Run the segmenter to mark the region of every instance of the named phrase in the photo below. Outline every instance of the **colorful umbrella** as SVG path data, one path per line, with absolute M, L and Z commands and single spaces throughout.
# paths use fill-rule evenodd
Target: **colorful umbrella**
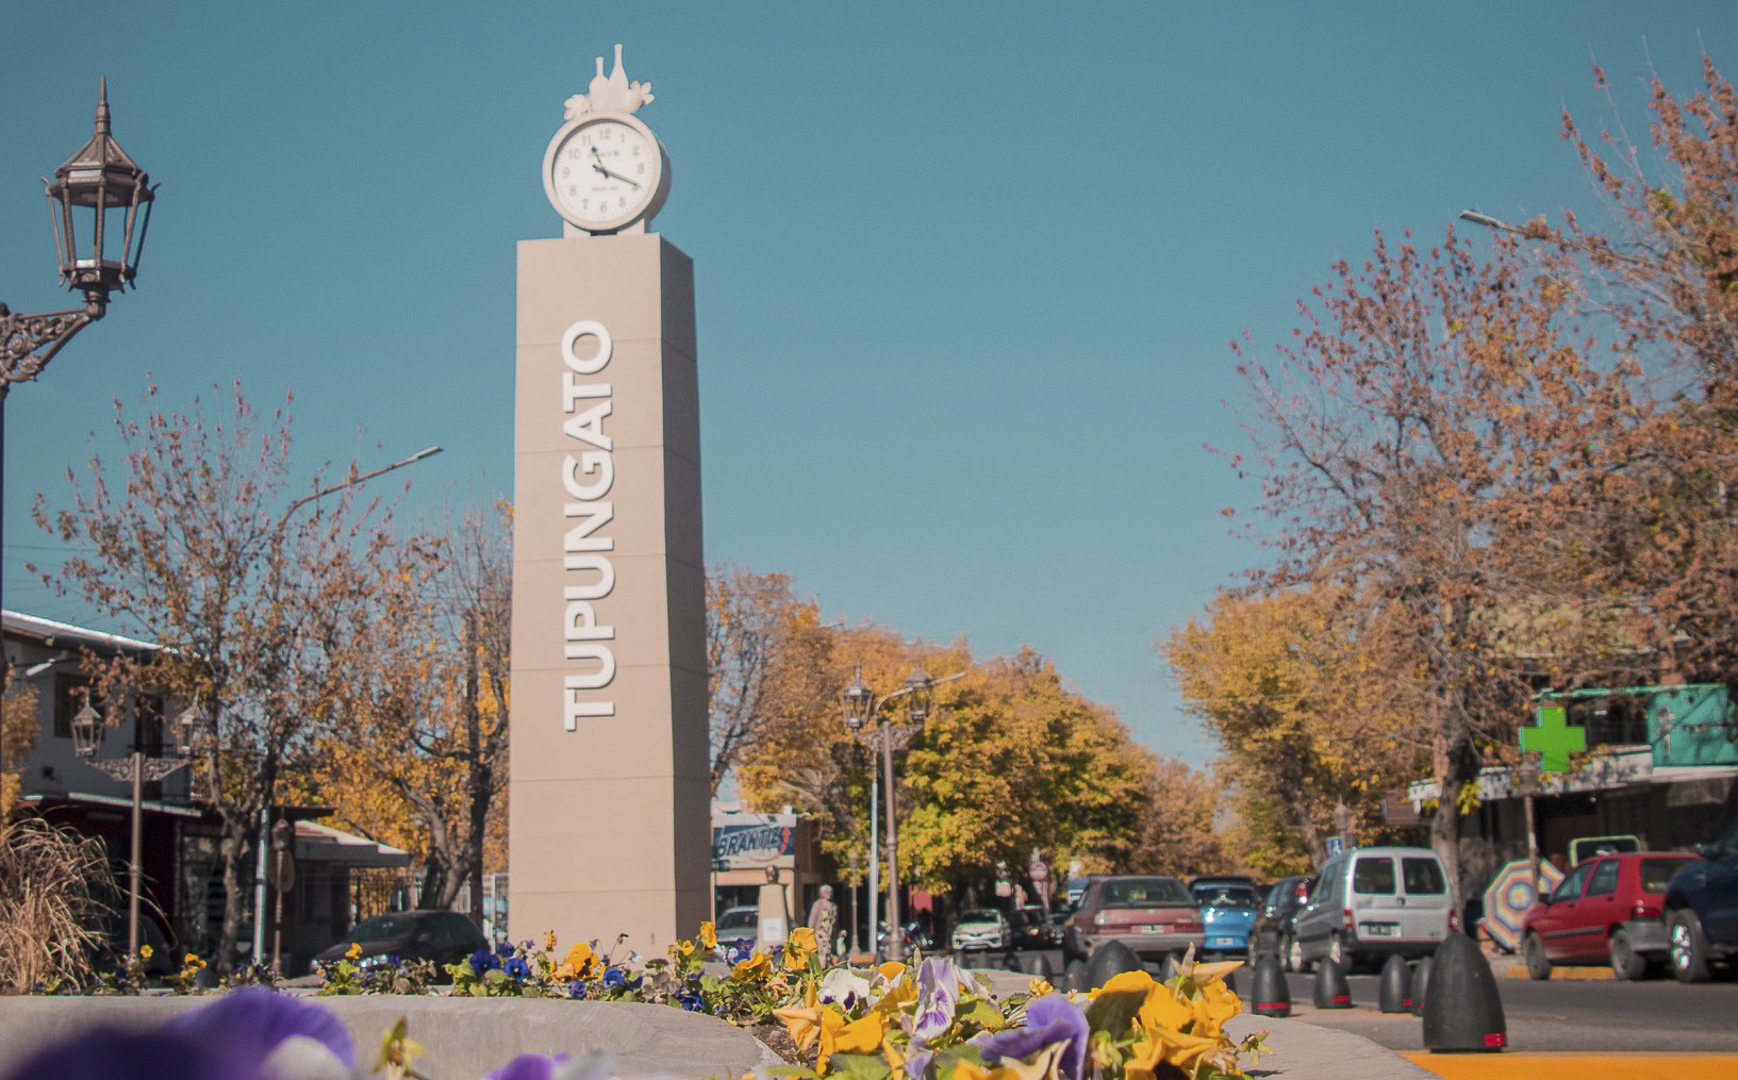
M 1529 860 L 1521 859 L 1506 863 L 1498 872 L 1484 893 L 1483 926 L 1493 941 L 1512 952 L 1520 945 L 1525 914 L 1537 899 L 1534 889 L 1532 865 Z M 1542 858 L 1538 866 L 1540 887 L 1548 892 L 1563 880 L 1564 873 Z

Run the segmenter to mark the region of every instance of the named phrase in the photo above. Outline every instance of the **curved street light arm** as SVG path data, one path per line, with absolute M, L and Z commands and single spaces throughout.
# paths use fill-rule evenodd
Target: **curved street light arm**
M 14 383 L 34 380 L 67 342 L 81 330 L 102 317 L 106 309 L 106 303 L 93 298 L 84 308 L 37 314 L 14 314 L 5 303 L 0 303 L 0 398 L 4 397 Z

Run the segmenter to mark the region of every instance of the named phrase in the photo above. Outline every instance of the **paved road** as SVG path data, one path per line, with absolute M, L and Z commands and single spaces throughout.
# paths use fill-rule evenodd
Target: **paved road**
M 1510 1049 L 1523 1052 L 1657 1052 L 1738 1053 L 1738 980 L 1686 986 L 1673 980 L 1649 980 L 1635 983 L 1550 981 L 1544 982 L 1498 977 L 1497 982 L 1507 1024 Z M 1296 1011 L 1313 1023 L 1359 1034 L 1393 1050 L 1422 1051 L 1422 1021 L 1408 1015 L 1385 1015 L 1377 1012 L 1378 978 L 1372 975 L 1351 976 L 1349 982 L 1356 1009 L 1319 1011 L 1311 1008 L 1313 976 L 1289 975 L 1288 982 Z
M 1611 981 L 1534 981 L 1503 976 L 1504 963 L 1495 968 L 1512 1051 L 1564 1053 L 1632 1053 L 1653 1051 L 1738 1054 L 1738 977 L 1730 975 L 1707 984 L 1686 985 L 1669 978 L 1626 983 Z M 1318 1011 L 1312 1008 L 1313 975 L 1287 975 L 1295 1011 L 1315 1024 L 1355 1033 L 1396 1051 L 1422 1051 L 1422 1020 L 1408 1015 L 1385 1015 L 1377 1011 L 1378 976 L 1358 974 L 1349 978 L 1355 1009 Z M 1000 958 L 976 954 L 971 963 L 1001 968 Z M 1062 971 L 1059 949 L 1045 952 L 1055 972 Z M 1238 974 L 1241 990 L 1249 990 L 1247 968 Z

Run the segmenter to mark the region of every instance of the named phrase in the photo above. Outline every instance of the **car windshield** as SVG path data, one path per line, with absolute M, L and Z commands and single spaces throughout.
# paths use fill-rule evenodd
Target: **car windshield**
M 976 910 L 964 913 L 959 920 L 960 924 L 971 923 L 994 923 L 998 921 L 999 916 L 998 912 L 991 910 Z
M 1181 882 L 1173 878 L 1155 877 L 1107 881 L 1103 887 L 1103 903 L 1105 907 L 1145 907 L 1157 905 L 1178 903 L 1187 904 L 1194 902 Z
M 758 911 L 754 908 L 727 910 L 720 917 L 715 929 L 718 936 L 723 936 L 726 932 L 751 931 L 756 927 Z
M 346 939 L 351 942 L 365 944 L 404 939 L 411 935 L 416 921 L 414 917 L 406 913 L 394 913 L 372 917 L 356 925 Z
M 1196 901 L 1203 906 L 1224 907 L 1256 907 L 1260 905 L 1259 893 L 1251 887 L 1234 885 L 1196 887 L 1194 891 Z
M 1687 857 L 1654 857 L 1640 860 L 1640 886 L 1642 891 L 1654 893 L 1663 892 L 1670 877 L 1683 865 L 1694 860 Z

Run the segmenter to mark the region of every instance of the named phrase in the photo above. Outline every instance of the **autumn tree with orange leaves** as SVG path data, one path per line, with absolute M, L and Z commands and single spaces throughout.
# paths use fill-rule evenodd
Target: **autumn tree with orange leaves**
M 1738 495 L 1738 93 L 1705 56 L 1700 89 L 1684 98 L 1675 97 L 1656 73 L 1646 79 L 1650 140 L 1645 146 L 1630 140 L 1616 93 L 1596 67 L 1595 86 L 1606 93 L 1608 115 L 1601 131 L 1592 135 L 1565 112 L 1564 131 L 1603 198 L 1606 221 L 1588 222 L 1567 214 L 1561 227 L 1529 225 L 1526 238 L 1542 258 L 1575 261 L 1582 290 L 1610 317 L 1609 350 L 1639 367 L 1659 402 L 1646 425 L 1627 433 L 1628 467 L 1591 480 L 1587 500 L 1608 507 L 1600 543 L 1590 554 L 1622 626 L 1625 646 L 1611 660 L 1624 680 L 1719 682 L 1738 700 L 1738 530 L 1732 526 Z
M 153 687 L 171 698 L 195 703 L 203 719 L 194 747 L 199 785 L 220 820 L 219 858 L 224 904 L 215 962 L 222 971 L 232 969 L 250 906 L 260 813 L 278 802 L 286 777 L 318 749 L 347 675 L 342 660 L 363 617 L 382 556 L 394 543 L 385 513 L 355 486 L 327 492 L 328 479 L 318 472 L 297 477 L 290 467 L 290 418 L 283 408 L 265 418 L 255 413 L 237 386 L 184 413 L 154 410 L 152 385 L 137 413 L 117 402 L 114 423 L 122 450 L 118 463 L 92 458 L 85 473 L 69 468 L 70 502 L 56 510 L 38 499 L 36 518 L 43 527 L 80 546 L 57 574 L 43 575 L 47 585 L 76 594 L 134 634 L 163 646 L 155 655 L 121 657 L 105 675 L 111 686 Z
M 417 535 L 402 540 L 378 565 L 363 630 L 350 636 L 344 656 L 348 675 L 338 691 L 338 718 L 297 780 L 297 790 L 313 802 L 334 807 L 339 826 L 410 852 L 421 872 L 420 906 L 464 910 L 481 923 L 484 874 L 505 860 L 498 844 L 508 772 L 508 680 L 511 564 L 504 506 L 496 523 L 473 513 L 442 535 Z
M 1562 612 L 1584 610 L 1590 596 L 1576 556 L 1599 525 L 1598 511 L 1579 512 L 1583 478 L 1620 469 L 1625 438 L 1591 439 L 1588 433 L 1617 436 L 1637 428 L 1642 415 L 1630 396 L 1630 364 L 1595 364 L 1577 293 L 1562 284 L 1572 260 L 1523 261 L 1510 237 L 1485 256 L 1450 229 L 1442 242 L 1425 248 L 1405 233 L 1396 244 L 1379 234 L 1367 260 L 1335 266 L 1335 278 L 1300 304 L 1302 324 L 1270 363 L 1259 360 L 1241 343 L 1236 349 L 1253 405 L 1244 425 L 1258 452 L 1237 465 L 1262 481 L 1261 511 L 1280 524 L 1277 561 L 1256 577 L 1259 589 L 1338 588 L 1355 592 L 1401 655 L 1416 661 L 1395 671 L 1418 704 L 1417 731 L 1443 795 L 1432 817 L 1431 842 L 1459 884 L 1458 822 L 1486 756 L 1512 744 L 1531 680 L 1523 657 L 1560 654 L 1546 639 L 1563 630 Z

